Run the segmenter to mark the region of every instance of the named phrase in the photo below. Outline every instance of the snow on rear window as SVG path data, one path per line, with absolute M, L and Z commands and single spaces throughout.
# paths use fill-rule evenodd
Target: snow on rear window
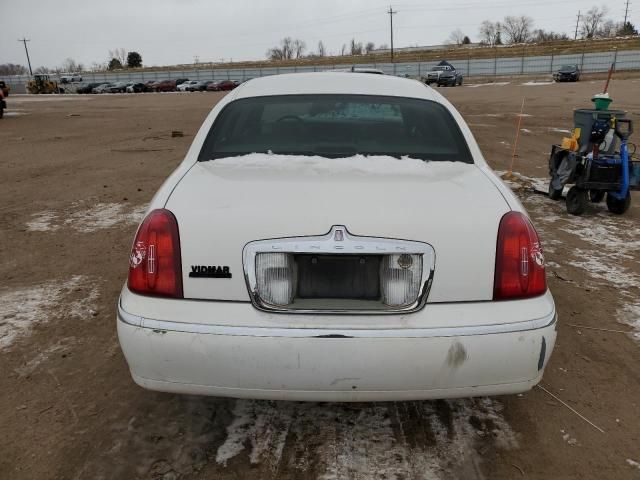
M 226 106 L 216 119 L 205 141 L 199 156 L 199 161 L 205 161 L 257 153 L 316 156 L 328 158 L 344 158 L 356 155 L 406 157 L 435 161 L 449 161 L 473 163 L 467 144 L 455 120 L 446 107 L 436 102 L 411 98 L 361 95 L 286 95 L 248 98 L 233 101 Z

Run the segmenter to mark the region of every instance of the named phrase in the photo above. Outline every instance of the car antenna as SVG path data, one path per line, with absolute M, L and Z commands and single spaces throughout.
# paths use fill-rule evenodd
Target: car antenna
M 517 151 L 518 143 L 519 139 L 522 120 L 524 113 L 525 97 L 523 97 L 520 112 L 518 116 L 517 126 L 516 133 L 511 161 L 509 168 L 504 178 L 511 178 L 513 174 L 513 168 L 516 157 L 518 156 Z

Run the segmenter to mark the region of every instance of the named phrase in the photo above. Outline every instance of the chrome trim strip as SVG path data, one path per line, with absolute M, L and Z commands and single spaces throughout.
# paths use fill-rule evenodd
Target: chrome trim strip
M 557 321 L 557 315 L 555 310 L 547 316 L 540 318 L 526 321 L 510 323 L 460 327 L 446 327 L 415 329 L 340 329 L 318 328 L 284 328 L 262 327 L 233 327 L 229 326 L 187 323 L 152 319 L 131 314 L 125 311 L 119 301 L 117 314 L 118 320 L 133 326 L 165 333 L 170 332 L 232 336 L 306 338 L 414 338 L 457 337 L 512 333 L 542 329 L 554 325 Z
M 332 314 L 371 315 L 409 313 L 420 310 L 425 306 L 433 280 L 435 265 L 435 251 L 431 245 L 423 242 L 384 238 L 351 235 L 344 225 L 334 225 L 327 234 L 319 236 L 309 236 L 281 238 L 253 241 L 246 244 L 243 250 L 243 267 L 246 282 L 252 304 L 259 310 L 275 313 L 318 314 Z M 397 253 L 416 254 L 422 255 L 422 278 L 417 300 L 411 304 L 400 307 L 390 307 L 375 309 L 301 309 L 272 305 L 265 302 L 258 295 L 255 268 L 256 255 L 263 252 L 269 252 L 323 254 L 376 254 L 380 255 Z

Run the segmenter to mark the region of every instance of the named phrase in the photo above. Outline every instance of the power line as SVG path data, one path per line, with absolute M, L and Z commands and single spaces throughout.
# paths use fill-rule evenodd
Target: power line
M 29 40 L 31 39 L 22 38 L 24 39 L 18 39 L 19 42 L 23 42 L 24 45 L 29 67 L 30 75 L 33 75 L 32 69 L 30 61 L 29 54 L 27 46 L 27 42 L 31 41 Z
M 394 60 L 394 45 L 393 24 L 393 15 L 397 14 L 398 12 L 393 10 L 391 6 L 390 6 L 388 11 L 387 13 L 389 14 L 390 18 L 390 29 L 391 51 L 391 61 L 393 64 Z

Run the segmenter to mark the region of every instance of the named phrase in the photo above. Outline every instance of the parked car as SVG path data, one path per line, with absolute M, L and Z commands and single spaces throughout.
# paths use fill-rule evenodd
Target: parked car
M 154 91 L 161 92 L 171 92 L 176 91 L 176 81 L 174 80 L 163 80 L 154 85 Z
M 76 73 L 74 74 L 65 74 L 60 76 L 60 83 L 66 83 L 81 82 L 83 79 L 81 75 L 82 74 Z
M 576 65 L 564 65 L 554 74 L 554 78 L 556 82 L 568 81 L 575 82 L 579 81 L 580 77 L 580 68 Z
M 450 63 L 445 61 L 441 61 L 440 63 L 432 68 L 423 79 L 424 83 L 428 85 L 433 83 L 437 83 L 442 73 L 456 69 Z
M 111 90 L 110 89 L 113 84 L 109 83 L 104 83 L 92 89 L 92 93 L 97 94 L 107 93 Z
M 235 89 L 239 84 L 237 81 L 226 80 L 224 81 L 210 83 L 207 87 L 207 91 L 227 91 Z
M 187 78 L 180 78 L 175 80 L 176 87 L 190 80 Z
M 125 93 L 127 88 L 128 84 L 127 82 L 115 82 L 117 83 L 110 84 L 110 86 L 105 90 L 109 93 Z
M 127 93 L 140 93 L 153 91 L 151 87 L 148 83 L 144 83 L 138 82 L 139 83 L 135 83 L 128 85 L 126 89 Z
M 145 81 L 145 85 L 149 88 L 150 91 L 155 91 L 156 87 L 160 82 L 161 81 L 155 80 L 150 80 L 146 82 Z
M 105 84 L 105 82 L 91 82 L 93 83 L 88 83 L 81 85 L 76 89 L 76 93 L 82 94 L 86 94 L 93 93 L 93 89 L 94 89 L 99 86 Z
M 206 91 L 217 91 L 219 90 L 218 86 L 220 82 L 213 81 L 209 83 L 206 88 Z
M 177 85 L 177 90 L 182 92 L 189 91 L 193 91 L 189 89 L 200 82 L 197 81 L 187 81 Z
M 442 95 L 414 80 L 382 75 L 320 72 L 270 76 L 252 80 L 235 95 L 224 96 L 207 117 L 183 161 L 155 195 L 137 232 L 130 252 L 128 280 L 117 303 L 117 326 L 120 343 L 134 380 L 144 388 L 188 394 L 313 401 L 382 401 L 510 394 L 527 391 L 540 381 L 556 339 L 556 308 L 546 283 L 544 258 L 537 233 L 517 197 L 489 167 L 462 116 Z
M 463 75 L 455 69 L 450 69 L 441 72 L 436 82 L 438 87 L 443 86 L 453 86 L 462 85 L 463 81 Z
M 206 90 L 208 85 L 214 82 L 210 80 L 205 80 L 207 81 L 199 81 L 194 84 L 193 84 L 186 89 L 191 92 L 196 91 L 204 91 Z

